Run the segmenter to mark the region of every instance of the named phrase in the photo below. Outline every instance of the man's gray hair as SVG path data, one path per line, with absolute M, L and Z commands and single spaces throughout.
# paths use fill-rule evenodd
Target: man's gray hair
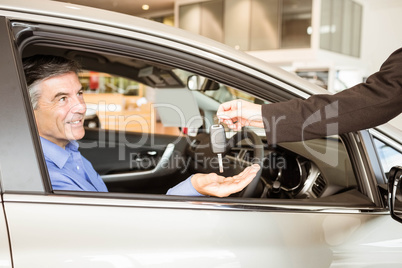
M 71 72 L 78 74 L 81 68 L 79 64 L 75 61 L 62 57 L 58 56 L 46 55 L 36 55 L 23 59 L 23 66 L 25 74 L 29 92 L 30 97 L 33 109 L 38 109 L 38 101 L 41 94 L 39 84 L 43 81 L 49 78 L 56 76 L 65 74 Z

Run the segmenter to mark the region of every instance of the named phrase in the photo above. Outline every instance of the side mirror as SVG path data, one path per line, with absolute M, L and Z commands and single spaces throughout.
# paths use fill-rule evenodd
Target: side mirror
M 388 176 L 388 196 L 390 213 L 392 217 L 392 218 L 401 223 L 402 223 L 402 183 L 401 185 L 402 177 L 402 167 L 400 166 L 396 166 L 392 168 L 391 169 Z
M 203 91 L 210 90 L 218 90 L 220 87 L 219 83 L 201 76 L 196 75 L 192 75 L 188 77 L 187 83 L 187 87 L 191 90 Z

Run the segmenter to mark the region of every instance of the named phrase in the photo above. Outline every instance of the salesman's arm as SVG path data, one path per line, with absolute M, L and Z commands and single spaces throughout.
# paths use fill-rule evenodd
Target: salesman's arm
M 255 119 L 248 117 L 248 119 L 228 118 L 234 114 L 234 108 L 240 106 L 234 104 L 237 100 L 222 104 L 218 111 L 218 116 L 231 127 L 238 130 L 240 126 L 261 124 L 258 120 L 262 121 L 267 135 L 267 139 L 270 144 L 282 142 L 299 141 L 360 130 L 370 128 L 385 123 L 402 112 L 402 48 L 396 51 L 384 62 L 379 71 L 370 76 L 365 83 L 361 83 L 355 86 L 334 95 L 326 94 L 314 95 L 305 100 L 297 99 L 271 104 L 265 104 L 261 106 L 255 104 L 241 105 L 242 109 L 250 108 L 252 112 L 242 113 L 248 116 L 252 115 Z

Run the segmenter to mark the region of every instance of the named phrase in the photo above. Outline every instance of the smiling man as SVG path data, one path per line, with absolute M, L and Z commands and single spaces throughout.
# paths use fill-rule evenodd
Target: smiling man
M 34 111 L 39 131 L 40 136 L 56 144 L 64 149 L 70 140 L 74 140 L 81 139 L 85 133 L 83 126 L 84 119 L 86 110 L 86 106 L 83 97 L 83 91 L 75 73 L 71 72 L 70 73 L 64 74 L 45 80 L 40 83 L 41 91 L 41 95 L 39 99 Z
M 77 140 L 84 138 L 85 133 L 84 124 L 86 106 L 83 96 L 83 89 L 78 77 L 79 65 L 75 62 L 62 57 L 43 55 L 38 55 L 23 59 L 23 64 L 30 96 L 46 162 L 53 189 L 59 190 L 107 192 L 107 188 L 99 175 L 93 168 L 90 162 L 79 153 Z M 214 173 L 206 174 L 196 174 L 169 190 L 167 194 L 195 196 L 206 195 L 223 197 L 240 191 L 250 183 L 260 168 L 258 165 L 253 165 L 237 175 L 225 178 Z

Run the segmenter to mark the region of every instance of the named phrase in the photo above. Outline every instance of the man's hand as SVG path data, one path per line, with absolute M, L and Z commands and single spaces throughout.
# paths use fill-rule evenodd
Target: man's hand
M 220 176 L 215 173 L 206 174 L 202 174 L 198 173 L 193 175 L 191 179 L 191 182 L 194 188 L 200 193 L 204 195 L 223 197 L 229 196 L 229 195 L 240 191 L 246 187 L 253 179 L 256 175 L 260 168 L 260 165 L 255 164 L 249 167 L 248 167 L 239 174 L 232 177 L 226 177 Z
M 264 127 L 261 109 L 261 105 L 256 104 L 252 103 L 242 100 L 238 99 L 221 104 L 218 109 L 217 114 L 218 118 L 230 128 L 238 132 L 244 126 Z

